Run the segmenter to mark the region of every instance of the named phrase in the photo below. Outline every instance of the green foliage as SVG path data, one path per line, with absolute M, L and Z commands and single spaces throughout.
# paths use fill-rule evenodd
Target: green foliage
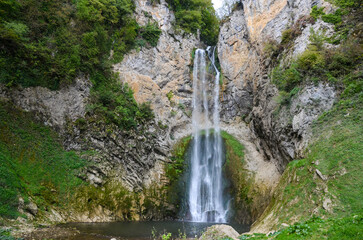
M 185 155 L 191 141 L 191 137 L 190 136 L 182 139 L 174 146 L 174 150 L 173 150 L 171 159 L 171 163 L 167 164 L 165 170 L 166 177 L 169 179 L 169 184 L 172 185 L 177 181 L 184 171 L 185 167 Z
M 317 48 L 311 46 L 311 47 L 304 52 L 298 57 L 296 62 L 297 64 L 296 68 L 298 68 L 302 74 L 310 74 L 313 72 L 318 71 L 324 67 L 325 65 L 325 59 L 321 52 L 317 51 Z
M 310 15 L 316 20 L 321 16 L 325 14 L 324 11 L 324 7 L 319 8 L 316 6 L 314 6 L 311 11 Z
M 167 200 L 168 204 L 173 204 L 176 209 L 179 210 L 181 201 L 185 193 L 185 187 L 182 182 L 182 177 L 187 166 L 185 160 L 187 152 L 190 146 L 191 136 L 187 136 L 179 141 L 174 147 L 172 153 L 171 162 L 166 164 L 164 169 L 165 173 L 165 177 L 167 178 L 169 182 L 166 188 L 167 190 L 168 199 Z
M 250 235 L 245 234 L 239 237 L 240 240 L 245 240 L 252 239 L 256 240 L 269 239 L 284 240 L 305 239 L 309 240 L 330 239 L 338 240 L 343 239 L 361 239 L 363 236 L 361 230 L 363 226 L 363 219 L 361 215 L 357 215 L 344 218 L 329 218 L 325 220 L 315 216 L 304 222 L 299 222 L 289 226 L 285 228 L 282 228 L 275 232 L 268 234 L 259 234 L 257 233 Z
M 120 60 L 123 54 L 134 47 L 134 40 L 137 35 L 137 22 L 131 18 L 134 7 L 132 0 L 106 0 L 50 1 L 1 1 L 0 10 L 3 17 L 0 22 L 0 47 L 1 56 L 0 63 L 1 67 L 0 76 L 0 82 L 11 85 L 19 84 L 25 87 L 34 86 L 43 86 L 52 89 L 57 89 L 61 86 L 72 82 L 76 76 L 82 72 L 92 73 L 96 71 L 102 71 L 106 73 L 110 71 L 110 66 L 107 62 L 110 50 L 113 46 L 115 59 Z M 11 14 L 6 14 L 9 9 L 13 10 Z
M 134 99 L 132 90 L 125 83 L 124 85 L 117 83 L 116 76 L 113 76 L 109 79 L 98 79 L 103 76 L 100 74 L 95 77 L 94 81 L 101 83 L 94 87 L 92 94 L 92 104 L 88 108 L 88 114 L 99 116 L 104 116 L 104 117 L 108 123 L 113 123 L 123 129 L 127 129 L 136 128 L 139 123 L 152 120 L 154 116 L 149 104 L 145 103 L 138 105 Z
M 277 103 L 281 104 L 282 105 L 286 105 L 290 104 L 291 100 L 300 90 L 300 88 L 298 87 L 294 87 L 290 92 L 286 92 L 282 90 L 280 91 L 277 99 Z
M 361 178 L 363 150 L 361 146 L 363 139 L 363 130 L 361 123 L 363 118 L 362 97 L 362 92 L 354 91 L 354 95 L 348 95 L 322 116 L 313 126 L 313 142 L 306 151 L 306 158 L 290 162 L 286 168 L 277 187 L 274 197 L 265 213 L 267 215 L 272 213 L 278 216 L 279 222 L 290 223 L 292 218 L 301 221 L 309 220 L 313 213 L 325 218 L 331 217 L 332 222 L 324 226 L 313 226 L 309 223 L 303 223 L 309 225 L 311 229 L 311 235 L 302 236 L 302 239 L 322 239 L 333 236 L 340 236 L 340 239 L 353 239 L 354 234 L 358 234 L 359 225 L 352 225 L 352 234 L 342 229 L 350 228 L 348 223 L 356 215 L 361 216 L 363 207 L 360 200 L 363 196 L 363 179 Z M 323 206 L 325 199 L 330 199 L 333 203 L 329 211 Z M 324 175 L 325 181 L 317 176 L 316 168 Z M 290 238 L 285 239 L 295 239 L 296 233 L 289 234 L 285 232 Z M 351 219 L 346 222 L 335 218 L 344 218 Z M 284 233 L 275 239 L 283 239 Z M 295 227 L 289 228 L 292 232 Z M 342 224 L 340 227 L 332 227 Z M 355 82 L 351 78 L 349 81 Z M 319 230 L 318 234 L 315 229 Z
M 245 161 L 244 159 L 245 153 L 245 147 L 233 136 L 222 130 L 221 134 L 222 138 L 223 138 L 226 152 L 226 163 L 224 166 L 225 173 L 231 181 L 232 187 L 232 193 L 234 197 L 235 195 L 234 204 L 235 208 L 237 211 L 244 207 L 248 206 L 252 202 L 251 193 L 252 189 L 252 185 L 248 178 L 248 174 L 246 170 L 244 165 Z
M 147 44 L 155 47 L 161 33 L 156 23 L 150 23 L 145 26 L 140 27 L 132 16 L 135 7 L 132 0 L 109 0 L 45 1 L 9 1 L 1 1 L 0 12 L 4 18 L 0 22 L 0 82 L 8 86 L 21 85 L 25 87 L 34 86 L 41 86 L 55 89 L 73 82 L 74 78 L 83 73 L 89 75 L 94 87 L 92 92 L 93 98 L 91 109 L 95 110 L 99 115 L 103 115 L 108 122 L 112 122 L 123 128 L 128 129 L 135 126 L 142 121 L 152 119 L 153 115 L 148 104 L 137 105 L 133 98 L 131 90 L 126 86 L 120 86 L 116 77 L 111 74 L 112 62 L 121 61 L 125 53 L 136 46 L 141 47 Z M 5 14 L 8 9 L 13 9 L 13 14 Z M 113 50 L 112 59 L 108 54 Z
M 292 37 L 293 30 L 290 28 L 282 32 L 281 43 L 282 44 L 284 45 L 288 43 L 292 40 L 293 36 Z
M 0 216 L 11 217 L 9 218 L 14 218 L 18 215 L 17 211 L 18 199 L 18 188 L 20 188 L 16 174 L 13 169 L 14 167 L 10 159 L 4 153 L 0 152 L 0 162 L 1 160 L 0 173 Z
M 0 240 L 24 240 L 21 238 L 16 238 L 12 236 L 11 235 L 11 231 L 8 229 L 1 229 L 0 227 Z
M 200 31 L 200 39 L 208 45 L 216 45 L 218 37 L 219 31 L 219 22 L 212 4 L 211 0 L 167 0 L 168 4 L 174 10 L 176 19 L 176 25 L 182 29 L 187 33 L 197 33 L 198 28 Z
M 222 131 L 221 134 L 222 137 L 226 143 L 227 148 L 230 148 L 230 151 L 227 151 L 227 162 L 229 158 L 230 159 L 228 156 L 228 152 L 232 153 L 231 154 L 230 156 L 231 158 L 233 154 L 235 156 L 233 157 L 240 159 L 236 161 L 243 161 L 244 153 L 244 147 L 236 138 L 224 131 Z
M 277 67 L 273 69 L 272 74 L 272 78 L 273 82 L 280 90 L 284 90 L 289 91 L 291 90 L 302 81 L 302 77 L 301 74 L 297 69 L 297 64 L 292 64 L 288 69 L 284 70 L 280 67 Z
M 311 11 L 310 15 L 316 20 L 321 17 L 321 19 L 325 22 L 330 23 L 336 25 L 340 24 L 342 21 L 342 19 L 343 13 L 341 9 L 337 9 L 334 13 L 330 14 L 325 14 L 324 9 L 324 7 L 319 8 L 316 6 L 314 6 Z
M 172 101 L 172 99 L 174 96 L 174 95 L 173 91 L 170 91 L 166 94 L 169 101 Z
M 362 1 L 360 0 L 328 0 L 337 6 L 343 8 L 343 9 L 358 8 L 362 6 Z
M 163 234 L 161 238 L 163 239 L 161 240 L 170 240 L 172 236 L 172 234 L 170 233 L 166 233 L 164 234 Z
M 0 170 L 0 215 L 9 218 L 18 216 L 17 209 L 18 197 L 22 195 L 25 200 L 28 196 L 32 197 L 38 206 L 54 205 L 66 207 L 72 195 L 77 188 L 82 185 L 82 181 L 77 176 L 82 168 L 86 166 L 86 162 L 79 157 L 73 152 L 68 152 L 63 149 L 57 134 L 48 127 L 45 127 L 31 120 L 32 116 L 28 113 L 21 112 L 8 104 L 0 103 L 0 159 L 1 163 Z
M 280 43 L 274 40 L 269 39 L 265 43 L 264 47 L 264 51 L 265 55 L 273 60 L 277 60 L 279 56 L 279 54 L 283 52 L 286 49 L 290 48 L 294 42 L 294 41 L 297 37 L 301 35 L 302 31 L 308 24 L 312 24 L 314 21 L 313 17 L 307 16 L 302 16 L 291 26 L 289 28 L 282 32 L 281 41 Z
M 277 57 L 279 49 L 279 43 L 278 45 L 277 41 L 269 40 L 271 41 L 266 42 L 264 46 L 264 50 L 263 50 L 266 55 L 271 58 Z
M 361 87 L 361 71 L 356 69 L 363 60 L 363 46 L 354 38 L 343 42 L 340 47 L 333 49 L 323 49 L 323 39 L 322 35 L 312 32 L 311 39 L 312 42 L 306 51 L 299 55 L 296 60 L 292 61 L 289 67 L 285 68 L 278 66 L 274 68 L 271 75 L 273 83 L 276 85 L 281 92 L 282 99 L 287 99 L 288 93 L 293 89 L 303 83 L 319 81 L 328 81 L 336 85 L 344 86 L 349 89 L 343 94 L 348 94 L 351 90 L 354 92 L 358 91 Z
M 141 37 L 147 41 L 152 47 L 156 47 L 160 36 L 161 35 L 161 31 L 159 28 L 157 23 L 156 22 L 152 23 L 148 22 L 149 23 L 145 26 L 140 28 L 140 33 Z
M 342 15 L 340 10 L 338 10 L 333 14 L 327 14 L 322 16 L 322 20 L 325 22 L 334 24 L 335 25 L 336 25 L 342 22 L 342 17 L 341 17 Z

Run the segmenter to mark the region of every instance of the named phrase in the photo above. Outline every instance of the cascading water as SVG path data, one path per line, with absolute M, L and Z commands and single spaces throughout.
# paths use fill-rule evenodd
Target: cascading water
M 207 81 L 206 62 L 206 51 L 198 48 L 195 53 L 193 76 L 193 110 L 192 117 L 193 135 L 191 157 L 191 167 L 189 187 L 188 198 L 189 211 L 192 221 L 199 222 L 227 222 L 228 206 L 228 199 L 225 199 L 224 194 L 225 186 L 224 186 L 222 170 L 223 158 L 222 139 L 220 134 L 219 117 L 219 72 L 215 65 L 214 58 L 214 54 L 215 48 L 208 47 L 207 52 L 213 69 L 216 73 L 214 79 L 211 83 Z

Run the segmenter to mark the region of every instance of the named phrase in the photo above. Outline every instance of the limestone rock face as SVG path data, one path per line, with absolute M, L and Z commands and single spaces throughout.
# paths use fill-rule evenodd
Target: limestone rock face
M 218 56 L 221 64 L 222 72 L 224 77 L 223 82 L 223 93 L 221 101 L 221 118 L 225 121 L 229 121 L 237 116 L 248 115 L 251 109 L 253 97 L 252 93 L 253 89 L 253 83 L 251 75 L 259 68 L 253 64 L 258 62 L 256 54 L 251 45 L 249 39 L 249 34 L 246 22 L 241 9 L 232 13 L 229 21 L 222 25 L 220 32 L 218 46 Z
M 68 119 L 72 121 L 84 116 L 86 109 L 87 99 L 90 93 L 91 83 L 85 78 L 79 78 L 75 80 L 74 84 L 58 91 L 52 91 L 46 88 L 40 87 L 20 89 L 11 89 L 9 90 L 0 86 L 0 96 L 9 100 L 26 111 L 31 111 L 36 113 L 37 118 L 45 124 L 54 127 L 58 129 L 62 129 Z
M 135 1 L 137 5 L 136 18 L 139 24 L 143 25 L 150 21 L 156 21 L 159 25 L 162 31 L 158 43 L 156 47 L 144 47 L 140 49 L 134 50 L 125 57 L 122 62 L 114 65 L 114 71 L 119 73 L 120 81 L 129 85 L 134 92 L 134 97 L 138 103 L 149 102 L 156 116 L 156 120 L 163 124 L 168 126 L 169 135 L 174 139 L 180 138 L 184 136 L 183 132 L 189 127 L 190 121 L 192 91 L 191 68 L 193 64 L 192 59 L 192 52 L 199 44 L 199 40 L 193 35 L 184 37 L 175 33 L 170 23 L 175 19 L 173 14 L 167 7 L 167 3 L 163 0 L 158 4 L 150 5 L 149 1 L 143 0 Z
M 255 183 L 257 194 L 251 206 L 246 212 L 250 212 L 251 221 L 255 221 L 262 214 L 263 210 L 268 204 L 279 178 L 289 161 L 295 158 L 304 157 L 304 150 L 308 145 L 311 138 L 311 128 L 313 121 L 323 113 L 331 108 L 337 96 L 337 90 L 327 84 L 310 84 L 302 87 L 296 95 L 292 97 L 289 105 L 280 105 L 277 100 L 280 92 L 271 81 L 270 76 L 271 71 L 274 66 L 264 52 L 264 45 L 270 41 L 280 42 L 283 31 L 310 14 L 312 6 L 325 7 L 325 12 L 332 12 L 335 7 L 322 0 L 245 0 L 229 17 L 221 26 L 218 45 L 218 54 L 224 78 L 222 92 L 221 117 L 226 124 L 226 129 L 233 134 L 246 146 L 250 145 L 255 147 L 262 156 L 247 162 L 247 171 L 255 174 L 249 179 Z M 316 34 L 323 32 L 329 36 L 334 32 L 333 26 L 317 19 L 314 23 L 308 23 L 301 27 L 301 34 L 294 40 L 289 48 L 284 50 L 280 64 L 285 66 L 306 50 L 310 42 L 311 27 Z M 246 121 L 250 130 L 248 142 L 241 135 L 241 127 L 237 127 L 238 131 L 230 129 L 239 125 L 240 118 Z M 263 229 L 262 224 L 253 225 L 253 229 Z M 260 211 L 253 206 L 261 206 Z M 328 44 L 326 47 L 335 47 Z M 260 219 L 259 223 L 265 221 Z
M 151 19 L 157 22 L 162 30 L 167 31 L 171 29 L 172 27 L 171 23 L 175 20 L 174 16 L 171 12 L 168 7 L 168 5 L 165 0 L 160 0 L 158 4 L 152 4 L 150 1 L 146 0 L 137 0 L 135 1 L 136 9 L 135 7 L 136 15 L 136 21 L 141 25 L 146 25 Z
M 221 113 L 224 120 L 231 122 L 235 119 L 241 117 L 250 123 L 250 127 L 256 138 L 255 142 L 263 151 L 267 160 L 274 162 L 281 173 L 289 161 L 296 157 L 301 157 L 309 141 L 311 126 L 312 121 L 325 111 L 331 108 L 336 96 L 335 90 L 328 85 L 308 86 L 302 89 L 292 100 L 290 108 L 284 106 L 278 111 L 277 99 L 279 92 L 271 82 L 269 75 L 271 69 L 270 60 L 264 56 L 263 50 L 265 43 L 272 40 L 279 42 L 283 31 L 303 17 L 309 15 L 313 6 L 324 6 L 326 11 L 330 13 L 334 8 L 324 1 L 300 0 L 296 1 L 282 0 L 271 1 L 261 0 L 256 1 L 246 0 L 241 8 L 233 12 L 229 20 L 222 25 L 218 45 L 218 52 L 225 83 Z M 317 34 L 323 31 L 328 35 L 333 33 L 332 25 L 317 20 L 314 24 L 307 24 L 301 31 L 301 35 L 295 39 L 291 48 L 284 51 L 284 57 L 281 64 L 286 64 L 305 51 L 310 41 L 311 27 Z

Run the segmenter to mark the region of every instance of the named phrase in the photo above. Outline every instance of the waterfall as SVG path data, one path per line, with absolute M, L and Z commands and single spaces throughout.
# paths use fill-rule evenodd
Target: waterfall
M 214 58 L 215 48 L 208 47 L 206 51 L 198 48 L 195 53 L 193 76 L 193 94 L 192 133 L 193 135 L 191 157 L 191 166 L 189 186 L 188 199 L 189 211 L 192 221 L 199 222 L 227 222 L 228 203 L 224 196 L 224 187 L 222 170 L 223 158 L 222 139 L 220 134 L 219 117 L 219 72 L 215 65 Z M 206 52 L 211 62 L 211 66 L 216 73 L 212 82 L 207 81 L 206 58 Z

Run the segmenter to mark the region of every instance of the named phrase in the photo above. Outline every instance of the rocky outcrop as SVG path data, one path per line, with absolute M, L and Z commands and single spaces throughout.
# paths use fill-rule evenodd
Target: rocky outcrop
M 90 94 L 91 82 L 87 79 L 82 77 L 75 80 L 73 84 L 58 91 L 52 91 L 47 88 L 42 87 L 10 89 L 0 85 L 0 96 L 12 102 L 26 111 L 34 112 L 37 118 L 45 124 L 53 127 L 59 130 L 63 130 L 67 120 L 73 121 L 85 115 L 87 101 Z
M 333 6 L 322 0 L 315 1 L 305 0 L 294 1 L 286 0 L 269 1 L 261 0 L 256 1 L 248 0 L 242 3 L 221 26 L 218 45 L 218 54 L 224 78 L 221 116 L 224 121 L 229 123 L 227 128 L 236 125 L 242 119 L 247 122 L 250 129 L 250 140 L 246 142 L 242 136 L 238 139 L 246 145 L 253 141 L 262 157 L 251 160 L 247 172 L 254 172 L 263 177 L 256 181 L 259 177 L 251 177 L 257 193 L 253 201 L 261 207 L 260 211 L 253 210 L 253 206 L 245 211 L 254 212 L 251 221 L 256 220 L 268 205 L 281 174 L 290 160 L 304 156 L 304 151 L 311 138 L 311 128 L 313 121 L 326 111 L 332 107 L 337 95 L 336 89 L 326 83 L 302 85 L 299 91 L 290 101 L 289 105 L 283 105 L 278 102 L 279 90 L 271 83 L 270 74 L 274 65 L 264 52 L 264 47 L 267 42 L 281 42 L 282 32 L 311 13 L 312 6 L 324 6 L 327 13 L 334 10 Z M 317 33 L 323 32 L 330 36 L 333 32 L 333 26 L 319 20 L 299 26 L 301 34 L 295 38 L 289 48 L 282 52 L 283 58 L 279 58 L 281 64 L 286 65 L 307 49 L 310 42 L 311 28 Z M 268 191 L 258 187 L 265 181 Z M 261 165 L 253 171 L 253 164 Z M 237 135 L 239 131 L 232 130 L 232 134 Z M 253 225 L 254 229 L 258 229 L 259 225 Z
M 192 54 L 194 49 L 199 45 L 199 41 L 193 34 L 186 37 L 175 33 L 170 22 L 174 19 L 174 15 L 168 10 L 166 2 L 162 0 L 160 4 L 152 5 L 146 0 L 136 1 L 137 9 L 136 19 L 141 26 L 149 21 L 156 21 L 159 25 L 162 31 L 160 38 L 156 47 L 150 48 L 144 47 L 138 50 L 134 50 L 126 56 L 121 63 L 114 65 L 114 71 L 119 73 L 120 81 L 129 85 L 133 89 L 135 98 L 138 103 L 149 102 L 156 116 L 156 120 L 163 124 L 168 126 L 169 135 L 171 136 L 171 143 L 175 139 L 180 139 L 190 123 L 192 92 L 191 70 L 192 64 Z
M 281 41 L 282 32 L 305 15 L 309 15 L 312 7 L 316 5 L 326 7 L 326 11 L 332 11 L 333 7 L 324 1 L 311 1 L 307 0 L 293 1 L 280 0 L 276 1 L 244 1 L 242 6 L 232 13 L 228 21 L 222 25 L 218 45 L 218 51 L 222 69 L 225 78 L 224 103 L 222 112 L 224 120 L 230 120 L 240 117 L 248 121 L 253 133 L 256 137 L 255 142 L 265 154 L 266 160 L 273 161 L 281 173 L 289 161 L 294 158 L 302 156 L 303 150 L 309 141 L 311 123 L 321 114 L 332 107 L 336 94 L 334 88 L 323 84 L 305 86 L 291 101 L 291 105 L 280 108 L 277 102 L 279 92 L 271 82 L 269 75 L 272 66 L 269 58 L 264 55 L 264 44 L 269 41 Z M 313 28 L 315 32 L 323 31 L 328 34 L 332 33 L 332 26 L 321 21 L 317 21 L 313 24 L 308 24 L 301 29 L 301 35 L 294 40 L 292 47 L 284 51 L 282 63 L 287 63 L 305 50 L 309 44 L 310 28 Z M 233 106 L 233 102 L 238 103 L 238 109 L 234 109 L 228 106 Z
M 221 103 L 221 118 L 225 121 L 231 121 L 237 116 L 247 116 L 252 109 L 253 95 L 253 86 L 252 75 L 255 75 L 255 71 L 259 71 L 258 65 L 258 61 L 256 53 L 250 43 L 250 38 L 245 19 L 244 19 L 242 9 L 234 12 L 229 21 L 222 25 L 220 32 L 218 46 L 218 56 L 221 64 L 222 72 L 224 77 L 223 82 L 223 89 Z
M 266 161 L 264 157 L 263 150 L 258 148 L 253 142 L 254 139 L 253 134 L 247 124 L 242 121 L 235 121 L 232 123 L 224 123 L 220 126 L 223 130 L 232 135 L 244 146 L 244 155 L 243 159 L 229 159 L 226 165 L 227 169 L 231 167 L 238 167 L 239 179 L 234 179 L 232 176 L 232 185 L 236 188 L 235 192 L 238 193 L 234 196 L 235 204 L 234 210 L 235 212 L 235 221 L 245 224 L 252 224 L 264 211 L 264 210 L 268 205 L 281 176 L 276 166 L 273 161 Z M 234 161 L 238 161 L 238 163 L 232 162 Z

